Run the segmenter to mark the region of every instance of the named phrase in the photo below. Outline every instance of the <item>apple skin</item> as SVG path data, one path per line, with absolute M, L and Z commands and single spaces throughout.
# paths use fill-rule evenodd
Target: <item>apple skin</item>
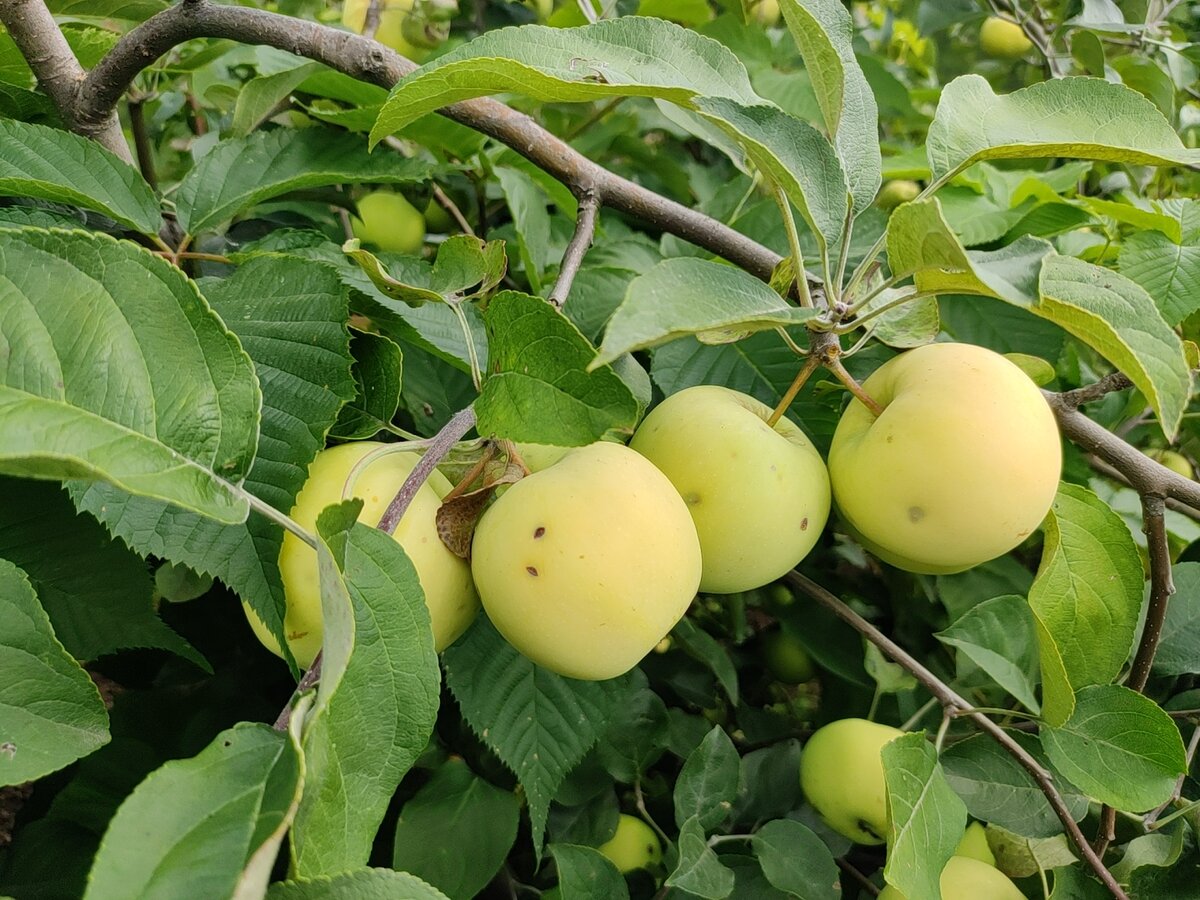
M 428 49 L 416 46 L 408 41 L 403 34 L 403 24 L 413 6 L 413 0 L 382 0 L 379 22 L 373 38 L 409 59 L 419 62 L 428 55 Z M 342 15 L 342 21 L 345 26 L 360 35 L 365 30 L 366 15 L 370 0 L 346 0 Z
M 705 593 L 727 594 L 750 590 L 772 582 L 796 566 L 818 541 L 828 518 L 830 503 L 829 477 L 823 460 L 799 427 L 785 416 L 773 428 L 765 423 L 772 410 L 754 398 L 724 387 L 703 385 L 689 388 L 668 397 L 645 418 L 629 445 L 654 463 L 672 482 L 689 507 L 701 544 L 704 565 L 700 588 Z
M 995 866 L 996 860 L 988 842 L 985 826 L 979 822 L 972 822 L 967 827 L 955 851 L 955 855 L 969 857 L 985 863 L 991 866 Z
M 658 865 L 662 859 L 662 846 L 657 835 L 649 825 L 639 818 L 625 814 L 620 814 L 616 831 L 613 837 L 598 848 L 599 852 L 608 858 L 622 874 Z
M 354 236 L 364 243 L 372 245 L 380 250 L 413 255 L 419 253 L 424 246 L 426 229 L 424 216 L 402 195 L 396 192 L 380 190 L 365 195 L 357 201 L 358 215 L 350 217 Z
M 684 615 L 699 585 L 701 566 L 700 545 L 687 508 L 668 480 L 648 460 L 621 444 L 601 442 L 570 451 L 561 461 L 512 485 L 482 516 L 473 539 L 472 569 L 483 605 L 496 628 L 521 653 L 543 667 L 574 679 L 601 680 L 624 674 L 646 656 Z
M 1025 896 L 1008 877 L 992 866 L 973 858 L 954 855 L 946 865 L 940 877 L 940 888 L 943 900 L 1025 900 Z M 879 900 L 906 900 L 905 895 L 889 884 L 879 895 Z
M 980 29 L 980 48 L 987 55 L 997 59 L 1012 60 L 1024 57 L 1033 49 L 1033 45 L 1019 25 L 1014 22 L 995 16 L 986 19 Z
M 886 181 L 876 198 L 876 204 L 879 208 L 889 211 L 904 203 L 914 201 L 921 192 L 921 186 L 915 181 L 904 179 Z
M 448 480 L 436 470 L 420 489 L 393 534 L 415 566 L 431 616 L 435 647 L 439 652 L 459 637 L 473 621 L 480 607 L 468 564 L 449 551 L 438 537 L 435 518 L 442 497 L 452 488 Z M 301 668 L 308 668 L 321 646 L 323 633 L 316 555 L 309 546 L 290 533 L 285 533 L 278 563 L 288 607 L 284 623 L 290 649 Z M 375 442 L 362 441 L 344 444 L 321 451 L 309 468 L 307 481 L 298 496 L 290 517 L 303 527 L 315 532 L 317 515 L 327 506 L 341 501 L 345 484 L 354 466 L 368 454 L 386 445 Z M 352 495 L 365 501 L 358 520 L 373 527 L 420 458 L 415 452 L 397 451 L 373 461 L 359 474 Z M 282 656 L 276 640 L 248 605 L 243 604 L 249 623 L 266 648 Z
M 810 681 L 815 673 L 813 662 L 807 651 L 798 639 L 785 628 L 780 628 L 766 633 L 763 637 L 763 650 L 768 670 L 776 680 L 782 683 L 795 685 Z
M 1012 550 L 1040 525 L 1054 500 L 1062 468 L 1061 441 L 1054 417 L 1037 387 L 1016 365 L 993 351 L 967 344 L 935 343 L 906 352 L 888 361 L 866 380 L 862 388 L 885 408 L 878 419 L 858 400 L 853 400 L 837 425 L 829 455 L 829 468 L 835 502 L 848 531 L 884 561 L 911 572 L 941 574 L 960 572 Z
M 750 12 L 749 17 L 750 21 L 769 27 L 779 24 L 781 13 L 778 0 L 757 0 Z
M 801 785 L 808 801 L 832 829 L 859 844 L 876 845 L 885 843 L 888 827 L 886 788 L 881 752 L 884 745 L 905 733 L 896 728 L 862 719 L 848 718 L 829 723 L 816 731 L 804 747 L 801 759 L 800 775 Z
M 1176 451 L 1166 449 L 1150 450 L 1147 455 L 1175 473 L 1189 479 L 1194 479 L 1195 475 L 1192 465 L 1188 458 Z

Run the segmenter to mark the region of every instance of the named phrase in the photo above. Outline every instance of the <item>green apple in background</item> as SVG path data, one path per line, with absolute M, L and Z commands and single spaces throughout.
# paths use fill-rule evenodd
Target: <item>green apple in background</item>
M 648 824 L 639 818 L 625 814 L 620 814 L 615 835 L 597 849 L 610 860 L 622 874 L 639 869 L 649 868 L 660 863 L 662 859 L 662 847 L 658 836 Z
M 962 571 L 1010 551 L 1040 526 L 1054 499 L 1061 474 L 1061 442 L 1055 419 L 1038 388 L 1020 368 L 992 350 L 966 344 L 934 343 L 898 355 L 876 370 L 862 386 L 884 409 L 878 418 L 858 400 L 852 400 L 836 428 L 829 455 L 829 468 L 835 502 L 847 529 L 881 559 L 906 571 L 943 574 Z
M 430 232 L 438 234 L 447 234 L 459 231 L 456 223 L 447 210 L 435 198 L 431 197 L 425 208 L 423 215 L 425 222 L 426 229 Z
M 1194 479 L 1195 473 L 1191 463 L 1184 455 L 1169 449 L 1155 449 L 1147 452 L 1147 455 L 1172 471 L 1188 479 Z
M 749 590 L 774 581 L 799 563 L 817 543 L 828 518 L 830 499 L 828 473 L 823 460 L 799 427 L 785 416 L 772 427 L 766 421 L 773 411 L 753 397 L 719 386 L 696 386 L 673 394 L 656 407 L 641 424 L 629 445 L 656 465 L 671 481 L 686 502 L 699 534 L 703 558 L 702 592 L 723 594 Z
M 979 822 L 972 822 L 967 827 L 955 851 L 955 855 L 969 857 L 993 866 L 995 865 L 995 857 L 989 845 L 985 826 Z
M 1033 49 L 1033 45 L 1018 23 L 997 16 L 993 16 L 986 19 L 981 27 L 979 36 L 981 49 L 984 53 L 997 59 L 1012 60 L 1024 57 Z
M 1008 877 L 992 866 L 973 858 L 955 855 L 945 866 L 940 877 L 940 888 L 943 900 L 1026 900 L 1025 896 Z M 903 893 L 889 885 L 879 894 L 879 900 L 908 900 Z
M 436 650 L 442 650 L 461 635 L 480 609 L 468 564 L 445 548 L 438 535 L 435 518 L 442 497 L 452 488 L 448 480 L 436 470 L 420 489 L 393 534 L 415 567 L 430 612 Z M 386 445 L 362 440 L 323 450 L 309 467 L 307 479 L 291 512 L 291 518 L 307 530 L 315 532 L 317 515 L 327 506 L 355 496 L 365 501 L 358 521 L 374 526 L 420 458 L 415 452 L 397 451 L 377 458 L 360 471 L 347 494 L 345 490 L 353 469 L 369 454 Z M 307 668 L 321 646 L 323 630 L 316 555 L 312 548 L 291 533 L 285 533 L 278 562 L 287 604 L 285 627 L 289 646 L 300 667 Z M 277 642 L 249 606 L 243 605 L 250 623 L 263 645 L 281 656 Z
M 655 647 L 687 611 L 700 581 L 701 555 L 696 530 L 685 504 L 665 477 L 648 460 L 621 444 L 601 442 L 568 452 L 559 462 L 510 486 L 482 516 L 473 539 L 472 568 L 483 605 L 496 628 L 519 651 L 538 664 L 568 677 L 591 680 L 614 678 L 630 669 Z
M 777 681 L 787 684 L 800 684 L 808 681 L 814 676 L 815 672 L 812 660 L 804 646 L 794 634 L 785 626 L 765 633 L 762 638 L 764 655 L 768 670 Z
M 413 6 L 413 0 L 382 0 L 378 25 L 374 34 L 374 39 L 395 50 L 403 56 L 418 62 L 428 54 L 428 50 L 414 45 L 405 38 L 403 32 L 403 25 Z M 342 15 L 342 23 L 352 31 L 361 34 L 365 30 L 366 15 L 370 0 L 346 0 Z
M 881 209 L 890 211 L 903 203 L 915 200 L 921 192 L 921 187 L 916 181 L 905 179 L 889 180 L 883 185 L 876 199 L 876 205 Z
M 881 753 L 883 746 L 905 733 L 893 727 L 857 718 L 849 718 L 833 722 L 817 730 L 803 748 L 800 770 L 801 786 L 808 801 L 832 829 L 857 843 L 869 845 L 885 843 L 888 827 L 886 787 Z
M 424 245 L 425 237 L 425 218 L 401 193 L 383 190 L 367 193 L 357 201 L 358 215 L 350 217 L 354 236 L 364 243 L 371 245 L 380 250 L 408 254 L 418 254 Z
M 554 10 L 554 0 L 524 0 L 524 5 L 536 13 L 539 21 L 544 23 Z
M 752 22 L 757 22 L 768 27 L 779 24 L 781 12 L 778 0 L 747 0 L 748 19 Z

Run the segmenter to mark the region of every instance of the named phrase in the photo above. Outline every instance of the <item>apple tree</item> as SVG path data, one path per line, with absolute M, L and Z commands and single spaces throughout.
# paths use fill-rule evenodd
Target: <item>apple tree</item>
M 1200 898 L 1200 494 L 1194 372 L 1200 364 L 1200 3 L 1189 0 L 352 0 L 0 0 L 0 895 L 16 898 L 811 898 Z

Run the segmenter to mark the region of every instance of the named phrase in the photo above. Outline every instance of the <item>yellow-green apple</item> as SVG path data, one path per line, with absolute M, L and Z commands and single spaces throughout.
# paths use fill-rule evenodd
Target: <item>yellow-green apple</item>
M 763 649 L 768 670 L 777 681 L 787 684 L 798 684 L 809 681 L 814 676 L 814 669 L 811 657 L 799 639 L 784 626 L 763 634 Z
M 826 523 L 830 504 L 829 476 L 823 460 L 797 424 L 783 417 L 772 427 L 766 423 L 773 410 L 752 397 L 724 387 L 706 385 L 689 388 L 668 397 L 646 417 L 629 445 L 650 460 L 670 479 L 687 504 L 699 534 L 703 558 L 702 592 L 725 594 L 754 589 L 775 580 L 798 564 L 816 544 Z
M 769 27 L 778 24 L 780 17 L 780 8 L 778 0 L 750 0 L 749 15 L 750 20 Z
M 374 34 L 374 39 L 408 58 L 419 62 L 428 54 L 428 50 L 410 43 L 404 36 L 403 26 L 413 7 L 413 0 L 382 0 L 378 25 Z M 342 22 L 349 29 L 360 34 L 365 30 L 366 16 L 370 0 L 346 0 L 342 15 Z
M 981 26 L 979 37 L 980 47 L 984 53 L 995 58 L 1009 60 L 1024 57 L 1033 49 L 1033 45 L 1017 22 L 995 16 L 987 18 Z
M 1186 456 L 1169 449 L 1157 449 L 1147 452 L 1149 456 L 1170 470 L 1188 479 L 1193 479 L 1195 475 L 1192 465 Z
M 558 462 L 513 484 L 482 516 L 473 539 L 472 569 L 483 605 L 496 628 L 515 648 L 539 665 L 569 677 L 596 681 L 619 676 L 637 664 L 681 619 L 696 594 L 701 572 L 700 545 L 687 508 L 668 480 L 649 461 L 622 444 L 601 442 L 572 450 Z
M 882 186 L 876 199 L 876 205 L 885 210 L 891 210 L 903 203 L 915 200 L 922 190 L 917 182 L 906 179 L 889 180 Z
M 1054 500 L 1061 472 L 1061 442 L 1055 419 L 1039 390 L 1021 369 L 992 350 L 966 344 L 934 343 L 898 355 L 875 371 L 862 387 L 884 410 L 878 417 L 857 398 L 850 403 L 836 429 L 828 457 L 835 504 L 849 531 L 884 561 L 908 571 L 941 574 L 962 571 L 1010 551 L 1039 526 Z
M 425 242 L 425 218 L 402 194 L 384 190 L 367 193 L 357 201 L 358 215 L 350 217 L 354 236 L 364 243 L 372 245 L 380 250 L 409 254 L 419 253 Z
M 1025 900 L 1025 896 L 1008 877 L 992 866 L 973 858 L 962 856 L 953 856 L 945 866 L 940 877 L 941 900 Z M 906 900 L 905 895 L 889 884 L 879 895 L 879 900 Z
M 995 865 L 995 857 L 988 842 L 985 826 L 979 822 L 972 822 L 967 827 L 955 851 L 956 856 L 967 856 L 993 866 Z
M 801 786 L 809 802 L 832 829 L 859 844 L 883 844 L 886 840 L 888 825 L 886 786 L 881 752 L 884 745 L 905 733 L 893 727 L 857 718 L 848 718 L 829 723 L 816 731 L 804 747 L 800 767 Z
M 479 605 L 468 564 L 448 550 L 438 536 L 435 518 L 443 496 L 452 488 L 448 480 L 436 470 L 421 487 L 393 534 L 415 567 L 431 617 L 435 647 L 439 652 L 458 638 L 476 616 Z M 410 451 L 393 451 L 369 462 L 350 480 L 358 464 L 385 444 L 363 441 L 339 445 L 322 451 L 310 465 L 306 481 L 291 512 L 291 518 L 309 531 L 315 531 L 316 519 L 324 507 L 355 496 L 364 502 L 358 521 L 374 526 L 421 457 Z M 289 646 L 298 664 L 306 669 L 321 646 L 323 630 L 316 555 L 312 548 L 290 533 L 285 533 L 278 562 L 288 608 L 284 625 Z M 244 605 L 248 620 L 265 647 L 280 656 L 280 647 L 255 613 Z
M 639 818 L 625 814 L 620 814 L 616 831 L 612 838 L 598 848 L 617 868 L 622 873 L 648 868 L 662 862 L 662 846 L 657 835 L 649 825 Z

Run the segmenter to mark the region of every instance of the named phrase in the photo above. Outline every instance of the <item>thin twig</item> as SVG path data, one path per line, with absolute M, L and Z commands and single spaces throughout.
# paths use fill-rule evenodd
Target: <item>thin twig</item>
M 1127 683 L 1128 687 L 1139 692 L 1143 692 L 1150 675 L 1155 654 L 1160 641 L 1170 598 L 1175 591 L 1171 569 L 1171 560 L 1165 521 L 1164 498 L 1152 495 L 1142 495 L 1143 527 L 1147 538 L 1150 566 L 1150 593 L 1145 625 Z
M 788 581 L 835 614 L 878 647 L 882 652 L 909 672 L 948 710 L 971 720 L 1000 744 L 1028 772 L 1044 795 L 1064 826 L 1071 841 L 1090 868 L 1117 900 L 1129 900 L 1127 895 L 1092 848 L 1054 784 L 1052 775 L 1001 727 L 981 713 L 968 712 L 973 706 L 942 681 L 920 662 L 829 591 L 795 570 L 786 575 Z
M 322 668 L 323 651 L 318 651 L 311 664 L 298 683 L 287 703 L 275 721 L 273 728 L 278 731 L 286 731 L 297 699 L 306 692 L 316 686 L 319 680 Z
M 854 866 L 844 859 L 839 857 L 834 860 L 840 868 L 845 872 L 865 891 L 871 896 L 878 897 L 882 891 Z
M 805 360 L 791 384 L 765 423 L 773 428 L 783 416 L 803 386 L 821 362 L 820 358 L 814 355 L 810 355 Z
M 362 32 L 361 32 L 364 37 L 373 39 L 380 24 L 382 0 L 369 0 L 365 13 L 364 24 Z
M 144 179 L 153 189 L 157 189 L 158 184 L 154 159 L 153 146 L 149 138 L 145 117 L 145 101 L 141 99 L 130 99 L 127 105 L 131 130 L 134 141 L 137 165 Z
M 377 526 L 381 530 L 388 534 L 392 534 L 417 493 L 436 467 L 476 423 L 474 408 L 469 406 L 451 417 L 434 438 L 429 447 L 387 507 Z
M 443 189 L 435 183 L 432 187 L 432 195 L 436 202 L 444 208 L 464 233 L 472 236 L 476 234 L 460 209 Z
M 592 244 L 596 229 L 599 205 L 599 198 L 594 190 L 584 189 L 578 197 L 578 212 L 574 233 L 563 256 L 557 279 L 548 299 L 555 306 L 561 309 L 565 304 L 574 280 L 582 264 L 585 254 Z
M 1108 394 L 1133 387 L 1132 381 L 1122 373 L 1116 372 L 1108 375 L 1096 382 L 1076 389 L 1063 392 L 1058 395 L 1060 403 L 1068 407 L 1076 409 L 1083 404 L 1101 399 Z

